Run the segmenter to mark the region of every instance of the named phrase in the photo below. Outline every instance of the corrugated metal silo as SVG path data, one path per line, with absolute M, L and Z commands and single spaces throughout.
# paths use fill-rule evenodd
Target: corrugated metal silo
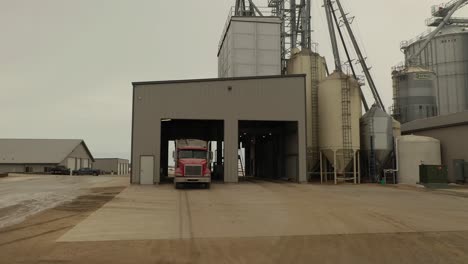
M 361 153 L 365 162 L 367 169 L 366 171 L 370 181 L 377 181 L 380 174 L 384 168 L 385 163 L 387 162 L 393 149 L 393 118 L 382 110 L 377 105 L 373 105 L 369 111 L 360 119 L 361 143 Z
M 302 51 L 296 48 L 292 50 L 292 55 L 287 64 L 287 74 L 306 74 L 306 101 L 307 151 L 307 166 L 308 172 L 312 172 L 315 170 L 319 160 L 318 137 L 318 84 L 326 77 L 325 58 L 316 53 L 306 49 L 302 50 Z
M 437 111 L 436 98 L 434 92 L 434 88 L 436 77 L 434 72 L 420 67 L 406 67 L 394 70 L 392 74 L 393 82 L 393 90 L 394 98 L 393 113 L 395 118 L 402 123 L 409 122 L 418 119 L 428 118 L 437 115 Z
M 463 27 L 453 26 L 447 26 L 441 30 L 422 53 L 420 57 L 419 65 L 427 67 L 436 73 L 435 91 L 436 101 L 438 108 L 438 114 L 443 115 L 468 110 L 468 29 Z M 423 37 L 412 41 L 406 41 L 402 46 L 407 58 L 417 51 L 427 37 Z
M 359 121 L 362 114 L 361 106 L 360 87 L 358 81 L 351 77 L 340 72 L 334 72 L 319 84 L 318 96 L 319 100 L 319 148 L 334 168 L 335 178 L 335 183 L 340 179 L 346 178 L 345 174 L 354 160 L 354 164 L 358 163 L 355 158 L 360 148 L 360 134 Z

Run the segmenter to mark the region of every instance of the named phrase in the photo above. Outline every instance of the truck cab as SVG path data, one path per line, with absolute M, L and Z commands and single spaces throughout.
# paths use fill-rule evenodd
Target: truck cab
M 176 149 L 173 154 L 175 165 L 175 171 L 174 180 L 175 188 L 179 188 L 182 184 L 193 183 L 203 184 L 206 188 L 210 188 L 211 180 L 211 162 L 212 154 L 209 150 L 209 145 L 207 141 L 188 139 L 176 140 Z

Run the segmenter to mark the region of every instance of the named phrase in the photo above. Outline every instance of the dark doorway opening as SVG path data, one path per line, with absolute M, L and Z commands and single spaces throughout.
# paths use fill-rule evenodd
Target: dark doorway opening
M 208 142 L 209 148 L 213 153 L 213 157 L 210 163 L 210 168 L 212 172 L 212 180 L 216 181 L 217 180 L 224 181 L 224 152 L 223 148 L 224 142 L 224 120 L 205 120 L 183 119 L 177 119 L 165 118 L 161 120 L 161 138 L 160 161 L 161 168 L 160 175 L 161 182 L 173 182 L 173 173 L 177 165 L 174 164 L 173 153 L 175 149 L 175 141 L 179 139 L 196 139 L 203 140 Z
M 244 165 L 244 173 L 247 178 L 249 177 L 278 180 L 298 181 L 299 171 L 298 132 L 298 122 L 286 121 L 242 121 L 239 121 L 239 155 L 241 160 L 240 164 Z

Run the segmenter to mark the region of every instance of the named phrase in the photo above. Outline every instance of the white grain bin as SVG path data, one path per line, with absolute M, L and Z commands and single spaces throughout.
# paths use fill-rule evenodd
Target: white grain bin
M 292 51 L 292 55 L 287 64 L 287 74 L 306 74 L 306 126 L 307 156 L 307 171 L 310 172 L 314 170 L 319 160 L 318 135 L 318 88 L 319 82 L 326 78 L 325 58 L 307 49 L 300 50 L 295 47 Z
M 402 136 L 397 139 L 397 144 L 398 174 L 398 182 L 406 184 L 415 184 L 419 182 L 419 165 L 423 164 L 428 165 L 441 165 L 441 148 L 440 141 L 434 138 L 419 136 L 409 135 L 407 136 Z
M 318 95 L 319 101 L 319 149 L 331 163 L 338 175 L 343 175 L 353 159 L 353 157 L 360 148 L 360 118 L 362 114 L 361 106 L 360 87 L 358 81 L 347 75 L 336 71 L 319 84 L 319 91 Z M 347 88 L 348 92 L 344 92 Z

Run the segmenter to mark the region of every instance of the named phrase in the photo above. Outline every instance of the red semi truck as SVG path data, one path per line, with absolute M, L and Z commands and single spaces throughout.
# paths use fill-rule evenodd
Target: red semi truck
M 209 147 L 209 142 L 195 139 L 180 139 L 175 141 L 175 149 L 173 156 L 175 163 L 175 174 L 174 180 L 175 188 L 179 188 L 182 184 L 189 183 L 195 183 L 204 184 L 205 188 L 210 188 L 211 180 L 211 165 L 212 153 Z

